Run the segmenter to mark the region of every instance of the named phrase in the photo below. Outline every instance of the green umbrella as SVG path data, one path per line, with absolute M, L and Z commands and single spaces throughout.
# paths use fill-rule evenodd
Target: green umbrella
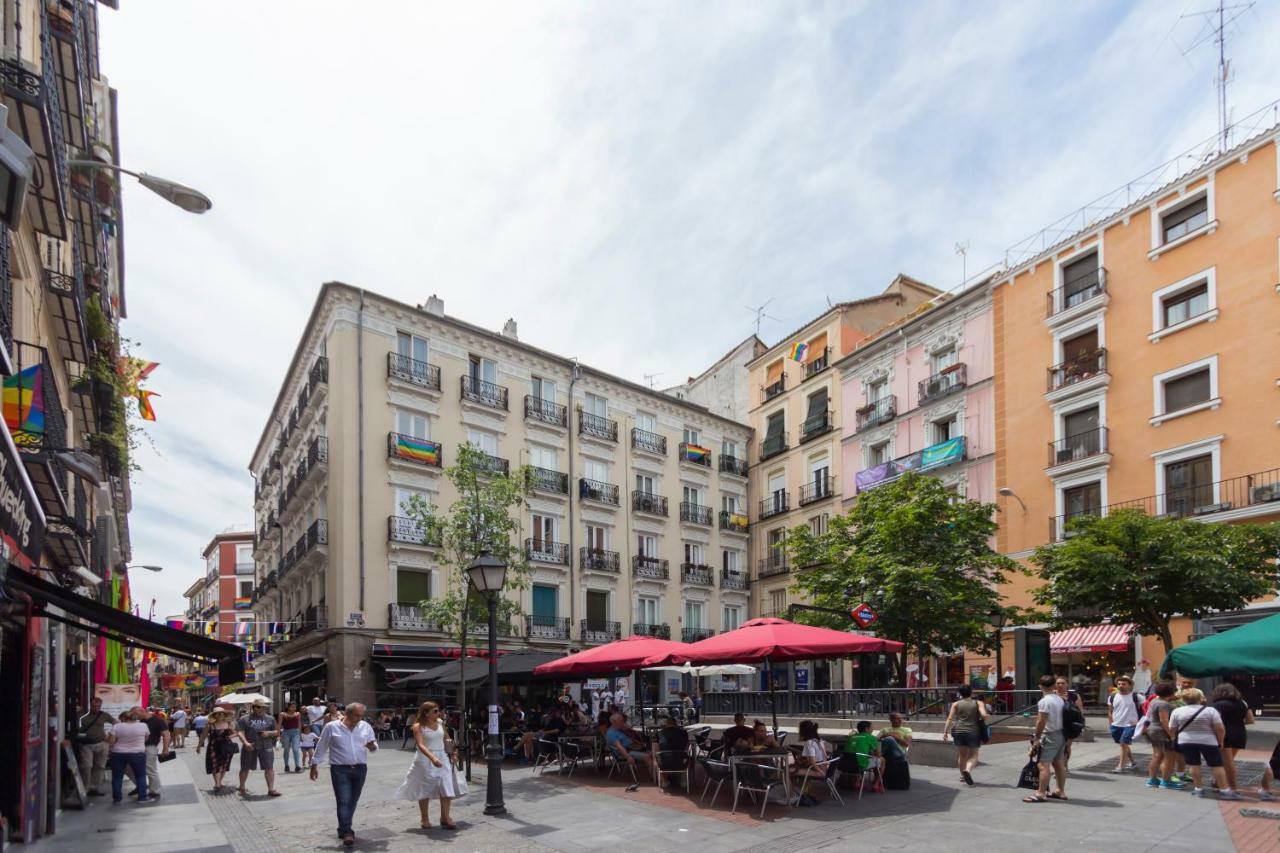
M 1180 675 L 1194 678 L 1233 674 L 1260 675 L 1280 673 L 1280 613 L 1247 623 L 1179 647 L 1166 656 L 1160 671 L 1161 677 L 1171 677 L 1175 671 Z

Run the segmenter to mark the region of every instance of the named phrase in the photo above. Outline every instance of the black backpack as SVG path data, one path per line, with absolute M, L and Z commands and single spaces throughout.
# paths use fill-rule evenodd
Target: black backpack
M 1082 734 L 1086 726 L 1086 721 L 1083 713 L 1074 702 L 1063 700 L 1064 706 L 1062 713 L 1062 728 L 1064 736 L 1067 740 L 1074 740 Z

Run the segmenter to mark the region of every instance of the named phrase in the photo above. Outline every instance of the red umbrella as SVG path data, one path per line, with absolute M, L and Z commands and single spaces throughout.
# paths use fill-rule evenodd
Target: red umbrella
M 673 656 L 689 648 L 688 644 L 645 636 L 631 636 L 605 645 L 592 648 L 537 666 L 534 670 L 535 676 L 560 676 L 573 677 L 606 676 L 619 672 L 631 671 L 646 666 L 657 666 L 669 663 Z
M 766 617 L 750 620 L 737 629 L 690 644 L 672 656 L 672 663 L 712 664 L 765 662 L 767 673 L 772 662 L 829 658 L 865 653 L 898 652 L 905 648 L 902 643 L 884 639 L 795 623 L 783 619 Z M 769 682 L 771 697 L 773 693 L 773 679 L 770 672 Z M 773 713 L 774 730 L 777 730 L 776 706 Z M 661 665 L 655 662 L 644 665 Z

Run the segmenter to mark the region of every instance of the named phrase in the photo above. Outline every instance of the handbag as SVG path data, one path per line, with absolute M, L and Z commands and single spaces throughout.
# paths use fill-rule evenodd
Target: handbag
M 1038 790 L 1039 786 L 1039 764 L 1040 746 L 1035 746 L 1030 754 L 1028 763 L 1021 769 L 1016 787 L 1029 789 Z
M 1174 732 L 1172 740 L 1174 746 L 1178 746 L 1178 738 L 1181 732 L 1191 725 L 1194 721 L 1207 706 L 1203 705 L 1189 719 Z
M 176 752 L 173 750 L 169 750 L 168 752 L 158 755 L 156 760 L 160 763 L 164 763 L 176 759 Z

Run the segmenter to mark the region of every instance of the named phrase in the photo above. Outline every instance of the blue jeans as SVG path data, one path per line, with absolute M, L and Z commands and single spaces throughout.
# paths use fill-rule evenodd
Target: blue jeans
M 352 833 L 352 821 L 367 774 L 367 765 L 363 764 L 354 765 L 330 765 L 331 781 L 337 804 L 338 832 L 340 836 Z
M 145 801 L 148 795 L 147 783 L 148 777 L 146 763 L 146 752 L 140 753 L 113 753 L 109 755 L 109 764 L 112 776 L 112 798 L 114 802 L 121 802 L 123 798 L 123 783 L 126 767 L 132 769 L 138 793 L 139 802 Z
M 299 744 L 300 734 L 300 729 L 284 729 L 281 734 L 281 741 L 283 749 L 284 763 L 286 773 L 290 766 L 290 756 L 293 755 L 293 767 L 300 768 L 300 748 Z

